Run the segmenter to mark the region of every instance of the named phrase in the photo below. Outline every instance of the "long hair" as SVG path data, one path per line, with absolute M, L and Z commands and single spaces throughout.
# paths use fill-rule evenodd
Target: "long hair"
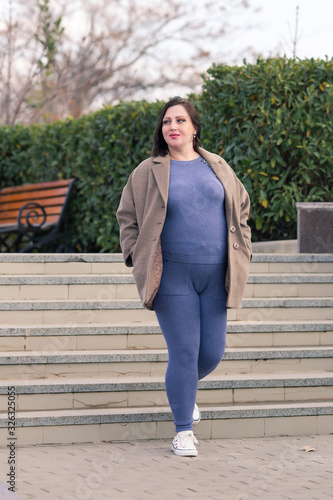
M 164 116 L 169 108 L 177 105 L 181 105 L 185 108 L 189 115 L 193 125 L 195 127 L 196 133 L 195 137 L 193 137 L 193 148 L 197 153 L 201 144 L 200 140 L 201 130 L 201 125 L 198 113 L 192 103 L 189 101 L 177 96 L 172 99 L 166 103 L 160 114 L 154 133 L 153 138 L 153 147 L 151 155 L 154 156 L 165 156 L 168 152 L 168 146 L 163 136 L 162 129 Z

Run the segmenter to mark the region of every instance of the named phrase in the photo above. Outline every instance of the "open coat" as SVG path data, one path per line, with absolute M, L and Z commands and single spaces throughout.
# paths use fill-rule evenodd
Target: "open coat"
M 160 237 L 166 216 L 168 197 L 170 169 L 170 155 L 162 157 L 152 157 L 145 160 L 133 170 L 123 191 L 117 213 L 117 217 L 120 229 L 120 243 L 125 263 L 129 267 L 133 266 L 133 272 L 140 297 L 144 306 L 149 309 L 153 309 L 153 302 L 159 287 L 163 266 L 161 243 Z M 249 264 L 252 256 L 251 249 L 251 232 L 247 222 L 250 206 L 249 197 L 244 187 L 228 164 L 219 156 L 200 148 L 199 153 L 208 163 L 223 186 L 225 191 L 225 209 L 228 232 L 228 263 L 225 281 L 225 287 L 228 294 L 227 307 L 232 308 L 241 308 L 242 298 L 248 275 Z

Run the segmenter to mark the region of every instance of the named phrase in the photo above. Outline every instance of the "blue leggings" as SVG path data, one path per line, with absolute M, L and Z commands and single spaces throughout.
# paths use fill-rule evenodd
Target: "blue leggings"
M 165 380 L 166 390 L 170 406 L 173 414 L 177 432 L 192 429 L 192 417 L 197 393 L 198 381 L 213 371 L 221 361 L 225 350 L 227 315 L 226 302 L 227 296 L 224 285 L 226 268 L 226 264 L 193 264 L 164 260 L 164 265 L 160 287 L 154 301 L 154 306 L 158 321 L 167 344 L 169 357 Z

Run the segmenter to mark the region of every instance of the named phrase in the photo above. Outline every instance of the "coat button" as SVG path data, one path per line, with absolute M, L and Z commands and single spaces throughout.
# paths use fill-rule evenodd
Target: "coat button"
M 230 227 L 230 232 L 234 233 L 236 230 L 237 229 L 233 226 Z
M 235 242 L 233 245 L 233 248 L 237 250 L 239 248 L 239 244 Z

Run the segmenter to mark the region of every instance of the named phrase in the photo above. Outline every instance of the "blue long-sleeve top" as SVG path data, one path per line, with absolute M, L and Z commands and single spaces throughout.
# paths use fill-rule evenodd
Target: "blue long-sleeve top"
M 184 262 L 213 264 L 227 262 L 227 229 L 224 204 L 224 189 L 211 168 L 203 158 L 199 158 L 189 161 L 180 161 L 170 160 L 170 174 L 169 191 L 166 218 L 161 237 L 163 258 L 176 261 Z

